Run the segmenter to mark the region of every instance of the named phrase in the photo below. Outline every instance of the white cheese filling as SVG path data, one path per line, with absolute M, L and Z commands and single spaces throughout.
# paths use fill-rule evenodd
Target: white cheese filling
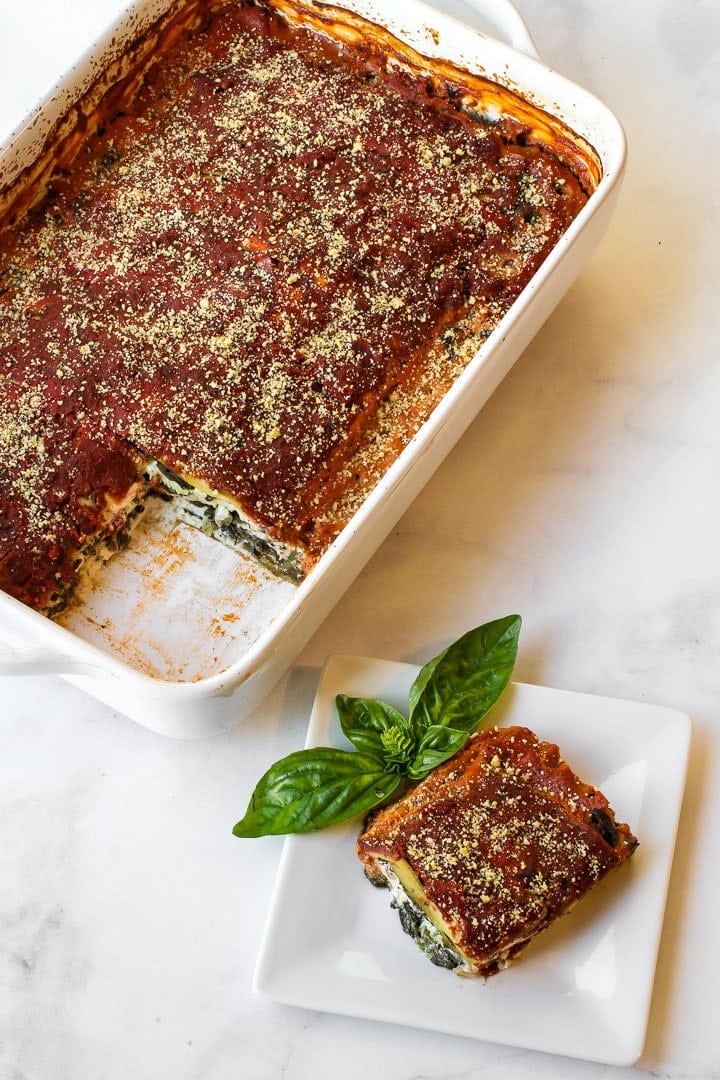
M 476 975 L 479 967 L 463 957 L 452 942 L 433 922 L 427 914 L 414 899 L 410 896 L 389 864 L 383 860 L 379 860 L 379 864 L 386 879 L 388 888 L 393 899 L 393 906 L 397 907 L 403 928 L 416 942 L 419 948 L 437 965 L 453 969 L 459 975 Z
M 249 555 L 271 572 L 295 582 L 303 580 L 302 554 L 298 548 L 272 539 L 235 504 L 217 494 L 203 489 L 173 472 L 157 461 L 150 461 L 144 470 L 149 482 L 172 496 L 178 519 L 196 528 L 232 549 Z

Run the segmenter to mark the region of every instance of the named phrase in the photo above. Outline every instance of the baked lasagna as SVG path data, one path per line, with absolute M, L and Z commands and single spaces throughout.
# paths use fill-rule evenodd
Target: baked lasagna
M 596 156 L 569 131 L 483 78 L 423 57 L 357 16 L 314 3 L 190 0 L 176 4 L 99 79 L 53 133 L 43 158 L 5 192 L 0 212 L 0 588 L 49 615 L 66 604 L 84 558 L 121 547 L 150 493 L 176 498 L 182 516 L 298 582 L 312 567 L 498 323 L 585 203 L 600 177 Z
M 556 745 L 541 741 L 525 727 L 493 728 L 472 736 L 463 749 L 403 798 L 377 813 L 357 841 L 358 854 L 372 883 L 389 887 L 403 927 L 433 962 L 463 975 L 491 976 L 508 965 L 537 934 L 566 912 L 612 869 L 628 860 L 638 843 L 627 825 L 618 822 L 603 793 L 579 778 L 563 760 Z

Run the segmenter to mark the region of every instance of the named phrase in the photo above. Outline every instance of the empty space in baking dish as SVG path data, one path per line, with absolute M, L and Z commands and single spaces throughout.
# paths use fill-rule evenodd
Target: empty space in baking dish
M 295 595 L 297 586 L 270 573 L 255 561 L 203 534 L 200 530 L 177 519 L 172 502 L 149 497 L 128 546 L 105 563 L 97 561 L 85 568 L 70 603 L 54 620 L 83 639 L 143 673 L 163 680 L 196 681 L 222 671 L 253 645 L 285 604 Z

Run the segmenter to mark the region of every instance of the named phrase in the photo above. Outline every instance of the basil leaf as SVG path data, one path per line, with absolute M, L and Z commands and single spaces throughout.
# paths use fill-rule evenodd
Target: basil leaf
M 469 731 L 438 725 L 432 725 L 425 733 L 421 741 L 414 759 L 408 768 L 407 775 L 413 780 L 419 780 L 423 779 L 438 766 L 446 761 L 461 749 L 469 735 Z
M 335 699 L 342 731 L 351 743 L 360 751 L 376 757 L 387 765 L 399 766 L 412 759 L 415 749 L 415 743 L 409 721 L 394 707 L 382 701 L 374 699 L 350 697 L 340 694 Z
M 356 752 L 322 747 L 290 754 L 271 767 L 257 784 L 245 815 L 232 831 L 239 837 L 306 832 L 327 827 L 364 813 L 384 802 L 395 792 L 405 776 L 418 781 L 455 754 L 476 729 L 508 685 L 516 659 L 521 618 L 515 614 L 472 629 L 423 667 L 409 690 L 409 718 L 390 705 L 377 700 L 337 695 L 336 702 L 341 728 Z
M 244 817 L 234 826 L 233 835 L 247 837 L 307 832 L 327 827 L 368 811 L 391 795 L 401 781 L 399 774 L 385 772 L 380 762 L 374 757 L 352 751 L 322 747 L 294 752 L 272 765 L 257 784 Z
M 468 734 L 475 730 L 509 683 L 517 654 L 521 618 L 517 615 L 510 615 L 478 627 L 466 633 L 420 671 L 409 692 L 410 718 L 419 740 L 431 726 L 438 725 L 464 731 Z

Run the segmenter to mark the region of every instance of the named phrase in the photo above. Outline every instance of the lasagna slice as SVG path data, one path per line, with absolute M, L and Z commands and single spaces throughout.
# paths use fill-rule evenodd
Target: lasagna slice
M 535 936 L 582 897 L 609 871 L 628 859 L 639 843 L 626 824 L 618 823 L 604 795 L 578 777 L 563 760 L 556 745 L 541 741 L 525 727 L 494 728 L 472 736 L 463 749 L 402 799 L 376 813 L 357 842 L 358 853 L 371 883 L 389 887 L 403 927 L 433 962 L 463 975 L 492 975 L 507 966 Z

